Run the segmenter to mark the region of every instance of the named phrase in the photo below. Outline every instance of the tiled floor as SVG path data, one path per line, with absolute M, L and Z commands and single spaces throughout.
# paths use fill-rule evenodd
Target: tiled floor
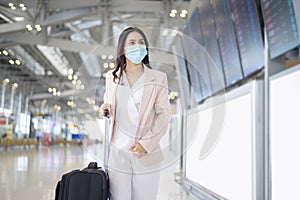
M 93 152 L 93 148 L 84 148 L 84 146 L 76 145 L 69 145 L 65 146 L 61 145 L 55 145 L 50 147 L 46 147 L 42 146 L 38 149 L 32 147 L 28 149 L 20 148 L 16 148 L 0 149 L 0 199 L 3 200 L 54 200 L 54 193 L 57 181 L 61 178 L 61 175 L 71 170 L 78 168 L 83 169 L 91 161 L 95 161 L 95 155 L 98 152 Z M 191 200 L 192 198 L 185 195 L 178 184 L 174 182 L 174 172 L 176 172 L 178 167 L 176 163 L 162 170 L 159 191 L 158 200 Z

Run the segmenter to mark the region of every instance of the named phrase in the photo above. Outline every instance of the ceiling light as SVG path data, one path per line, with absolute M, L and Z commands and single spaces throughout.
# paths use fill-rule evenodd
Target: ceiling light
M 9 83 L 11 81 L 7 78 L 5 78 L 4 81 L 5 83 Z
M 188 11 L 184 9 L 184 10 L 181 11 L 181 13 L 185 15 L 188 14 Z
M 163 36 L 167 36 L 169 31 L 166 29 L 164 29 L 162 33 Z
M 177 12 L 177 10 L 176 9 L 172 9 L 171 12 L 172 13 L 176 14 Z
M 107 69 L 109 65 L 108 63 L 104 63 L 103 66 L 106 70 Z
M 37 31 L 41 31 L 42 29 L 40 25 L 38 24 L 36 24 L 35 27 Z
M 174 13 L 170 13 L 170 15 L 169 13 L 170 17 L 175 17 L 177 15 Z
M 15 82 L 13 85 L 14 88 L 17 88 L 18 86 L 17 82 L 16 84 Z
M 102 57 L 101 57 L 103 60 L 107 58 L 107 56 L 106 55 L 102 55 Z
M 16 8 L 17 7 L 13 6 L 12 5 L 11 10 L 16 10 Z
M 65 76 L 68 72 L 69 71 L 65 68 L 64 70 L 63 68 L 63 74 L 65 74 Z
M 35 29 L 39 32 L 43 29 L 40 28 Z
M 25 5 L 23 3 L 20 3 L 19 5 L 22 9 Z
M 18 66 L 19 65 L 21 64 L 20 60 L 16 59 L 18 60 L 15 60 L 15 62 Z
M 68 75 L 68 79 L 71 80 L 72 80 L 72 75 Z
M 73 79 L 76 80 L 78 79 L 78 76 L 77 75 L 73 75 Z
M 51 93 L 52 92 L 52 88 L 48 88 L 48 92 Z
M 109 55 L 108 58 L 112 60 L 113 59 L 113 55 Z
M 31 25 L 29 24 L 27 24 L 26 27 L 29 31 L 32 31 L 33 29 Z
M 52 89 L 53 93 L 56 93 L 57 89 L 56 91 L 56 88 L 54 88 Z
M 171 36 L 175 37 L 177 34 L 177 30 L 172 30 L 171 32 Z
M 61 92 L 59 90 L 57 93 L 57 96 L 60 96 L 61 94 Z
M 26 20 L 25 19 L 25 17 L 14 17 L 14 20 L 18 22 Z
M 8 54 L 9 53 L 5 50 L 3 50 L 3 53 L 6 57 Z
M 13 7 L 15 5 L 12 3 L 7 4 L 11 7 Z
M 76 80 L 73 80 L 72 83 L 74 85 L 76 85 Z
M 14 61 L 10 59 L 9 62 L 12 66 L 15 62 Z
M 114 67 L 114 63 L 110 63 L 109 65 L 112 70 Z
M 80 88 L 81 89 L 83 90 L 85 87 L 84 85 L 81 85 Z
M 26 11 L 28 9 L 26 7 L 22 7 L 21 9 L 22 11 Z
M 69 74 L 73 74 L 73 69 L 70 69 L 68 70 Z
M 186 14 L 181 13 L 180 16 L 181 18 L 185 18 L 186 16 Z

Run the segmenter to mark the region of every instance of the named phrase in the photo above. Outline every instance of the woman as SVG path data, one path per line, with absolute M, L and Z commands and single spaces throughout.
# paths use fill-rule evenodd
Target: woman
M 111 121 L 109 136 L 109 150 L 108 171 L 110 179 L 110 186 L 111 200 L 152 200 L 156 199 L 158 189 L 160 173 L 158 169 L 159 165 L 163 158 L 159 143 L 161 138 L 167 131 L 168 125 L 171 115 L 171 111 L 168 96 L 167 76 L 163 73 L 151 69 L 149 62 L 148 42 L 145 35 L 140 29 L 131 27 L 124 30 L 121 34 L 119 38 L 117 50 L 117 56 L 115 64 L 115 69 L 108 72 L 106 76 L 106 91 L 104 95 L 104 104 L 101 105 L 100 113 L 103 117 L 103 110 L 108 108 Z

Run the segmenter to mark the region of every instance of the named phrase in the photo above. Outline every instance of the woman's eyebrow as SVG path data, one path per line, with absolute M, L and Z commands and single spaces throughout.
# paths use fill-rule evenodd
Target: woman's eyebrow
M 127 41 L 136 41 L 136 39 L 130 39 Z M 137 41 L 144 41 L 144 39 L 140 39 Z

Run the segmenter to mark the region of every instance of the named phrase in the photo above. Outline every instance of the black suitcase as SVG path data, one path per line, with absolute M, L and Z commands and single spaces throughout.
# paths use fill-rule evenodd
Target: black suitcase
M 70 172 L 63 175 L 61 180 L 57 184 L 55 194 L 55 200 L 107 200 L 109 197 L 109 180 L 107 172 L 108 154 L 108 122 L 108 110 L 105 110 L 104 113 L 105 124 L 104 147 L 104 164 L 103 168 L 97 166 L 97 162 L 90 162 L 87 168 L 80 170 L 74 170 Z
M 61 180 L 57 184 L 56 189 L 55 200 L 108 200 L 108 190 L 109 186 L 108 177 L 107 173 L 101 168 L 98 167 L 96 162 L 91 162 L 88 167 L 82 170 L 74 170 L 70 172 L 63 175 Z

